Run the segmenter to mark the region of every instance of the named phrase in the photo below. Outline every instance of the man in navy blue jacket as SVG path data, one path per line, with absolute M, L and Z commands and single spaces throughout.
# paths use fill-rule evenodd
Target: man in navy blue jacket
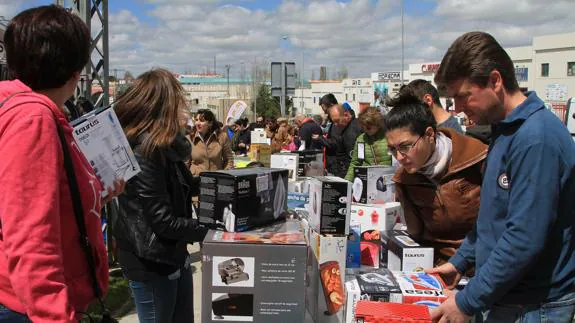
M 450 296 L 432 315 L 435 322 L 467 322 L 471 316 L 482 313 L 485 322 L 572 322 L 575 309 L 575 146 L 566 128 L 533 92 L 525 95 L 519 90 L 512 61 L 504 50 L 491 35 L 480 32 L 471 32 L 461 36 L 451 45 L 443 59 L 434 80 L 454 98 L 456 111 L 465 112 L 476 124 L 492 124 L 493 134 L 484 172 L 479 213 L 475 229 L 470 232 L 461 247 L 448 263 L 430 270 L 456 282 L 465 270 L 475 265 L 475 275 L 463 290 Z

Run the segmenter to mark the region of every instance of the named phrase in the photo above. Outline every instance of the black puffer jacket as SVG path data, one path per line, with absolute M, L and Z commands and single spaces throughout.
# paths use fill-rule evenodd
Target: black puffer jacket
M 191 146 L 188 140 L 183 136 L 178 136 L 170 148 L 162 152 L 158 151 L 149 159 L 142 154 L 141 144 L 145 135 L 139 138 L 138 142 L 132 144 L 135 156 L 142 170 L 139 174 L 127 182 L 124 194 L 119 197 L 119 213 L 113 224 L 114 234 L 117 241 L 118 248 L 132 252 L 139 257 L 156 262 L 174 265 L 183 265 L 188 254 L 186 247 L 187 243 L 203 240 L 207 229 L 199 226 L 196 220 L 192 219 L 191 202 L 191 196 L 197 188 L 187 167 L 184 162 L 191 154 Z

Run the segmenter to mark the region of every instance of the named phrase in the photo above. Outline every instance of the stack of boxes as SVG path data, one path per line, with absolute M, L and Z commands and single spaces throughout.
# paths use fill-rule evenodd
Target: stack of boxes
M 425 321 L 427 308 L 437 307 L 446 298 L 443 292 L 444 284 L 439 277 L 416 272 L 433 266 L 433 249 L 421 245 L 405 230 L 405 221 L 401 204 L 395 201 L 394 168 L 378 166 L 356 168 L 353 182 L 336 177 L 326 176 L 311 176 L 324 158 L 320 153 L 305 152 L 273 154 L 270 161 L 275 168 L 251 168 L 202 173 L 201 178 L 199 222 L 217 229 L 207 235 L 203 249 L 203 299 L 202 322 L 231 321 L 283 322 L 304 322 L 307 313 L 315 323 L 337 323 L 374 322 L 382 318 L 402 318 L 401 311 L 415 306 L 410 312 Z M 288 220 L 295 212 L 297 220 Z

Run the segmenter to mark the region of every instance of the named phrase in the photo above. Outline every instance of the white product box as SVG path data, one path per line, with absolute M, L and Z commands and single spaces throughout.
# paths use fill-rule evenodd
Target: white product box
M 113 183 L 115 179 L 122 179 L 127 181 L 140 172 L 141 170 L 112 106 L 98 109 L 83 116 L 76 120 L 71 124 L 74 129 L 73 134 L 79 148 L 93 168 L 103 184 L 105 188 L 115 187 Z M 106 189 L 103 195 L 108 194 Z
M 434 249 L 431 247 L 425 247 L 416 242 L 406 231 L 384 231 L 382 234 L 381 264 L 384 265 L 386 261 L 387 268 L 393 271 L 413 272 L 422 270 L 433 267 L 434 261 Z
M 279 154 L 272 154 L 270 161 L 270 167 L 273 168 L 287 169 L 289 173 L 288 175 L 290 181 L 296 181 L 298 178 L 299 156 L 298 154 L 286 153 Z
M 309 243 L 310 245 L 308 257 L 308 285 L 306 291 L 306 305 L 313 318 L 316 323 L 344 323 L 345 298 L 344 284 L 346 257 L 346 236 L 332 236 L 322 235 L 312 229 L 309 229 Z
M 436 308 L 448 298 L 444 293 L 446 286 L 442 279 L 437 275 L 427 274 L 423 272 L 394 272 L 393 274 L 398 282 L 402 295 L 401 299 L 392 299 L 391 302 L 398 302 L 407 304 L 424 305 L 430 308 Z
M 266 135 L 265 129 L 261 128 L 257 128 L 251 131 L 251 144 L 269 144 L 268 139 Z
M 396 170 L 394 167 L 384 166 L 362 166 L 354 168 L 353 191 L 353 202 L 356 202 L 364 204 L 381 204 L 395 201 L 395 185 L 392 179 Z
M 356 303 L 360 300 L 364 300 L 384 302 L 399 302 L 402 298 L 402 291 L 392 272 L 386 269 L 375 269 L 360 268 L 356 269 L 350 269 L 346 270 L 346 300 L 345 323 L 356 323 L 355 316 Z
M 309 196 L 310 200 L 309 207 L 310 226 L 321 234 L 347 235 L 349 232 L 350 207 L 351 183 L 341 178 L 330 176 L 311 177 L 310 181 Z

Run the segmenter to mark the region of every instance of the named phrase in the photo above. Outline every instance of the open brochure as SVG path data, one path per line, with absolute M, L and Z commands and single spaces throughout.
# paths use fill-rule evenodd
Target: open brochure
M 112 187 L 115 179 L 122 179 L 127 181 L 140 172 L 140 167 L 136 160 L 132 150 L 115 113 L 111 105 L 103 108 L 97 109 L 72 122 L 74 130 L 73 135 L 81 151 L 92 166 L 103 185 L 106 189 Z

